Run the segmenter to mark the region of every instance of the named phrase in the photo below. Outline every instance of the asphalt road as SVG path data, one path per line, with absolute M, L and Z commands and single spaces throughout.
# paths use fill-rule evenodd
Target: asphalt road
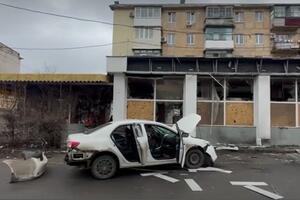
M 261 188 L 280 195 L 287 199 L 296 200 L 300 199 L 300 154 L 275 154 L 253 153 L 226 152 L 221 154 L 215 167 L 233 171 L 231 174 L 216 172 L 189 172 L 176 166 L 167 166 L 143 169 L 132 169 L 122 170 L 114 179 L 103 181 L 93 179 L 88 171 L 66 166 L 62 160 L 62 155 L 57 155 L 49 159 L 49 165 L 47 173 L 42 177 L 32 181 L 13 184 L 9 184 L 10 173 L 8 168 L 1 161 L 0 168 L 0 199 L 88 199 L 105 199 L 140 200 L 147 199 L 152 200 L 163 199 L 182 200 L 205 199 L 210 200 L 214 199 L 264 200 L 271 199 L 239 186 L 232 186 L 229 181 L 241 181 L 266 182 L 269 186 L 258 186 Z M 166 176 L 174 178 L 180 181 L 173 183 L 157 177 L 151 176 L 144 177 L 139 174 L 143 173 L 154 172 L 167 172 Z M 197 185 L 201 187 L 203 191 L 193 191 L 183 179 L 193 179 Z

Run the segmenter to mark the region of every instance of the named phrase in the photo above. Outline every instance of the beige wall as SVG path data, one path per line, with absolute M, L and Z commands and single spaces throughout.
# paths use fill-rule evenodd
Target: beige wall
M 178 9 L 174 10 L 168 9 L 164 9 L 162 15 L 163 37 L 166 38 L 168 33 L 175 33 L 175 46 L 168 46 L 165 42 L 163 45 L 163 56 L 198 56 L 203 56 L 204 38 L 203 31 L 204 25 L 205 9 L 203 8 L 192 9 Z M 186 12 L 194 10 L 196 17 L 196 22 L 190 27 L 186 27 Z M 195 46 L 187 46 L 187 32 L 195 33 Z M 168 12 L 176 12 L 176 23 L 168 23 Z
M 18 53 L 5 46 L 1 44 L 0 45 L 0 73 L 19 73 L 20 71 L 20 58 Z
M 112 55 L 115 56 L 121 56 L 132 55 L 132 42 L 129 42 L 134 40 L 134 29 L 129 27 L 123 26 L 114 25 L 113 28 L 113 42 L 114 44 L 112 48 Z M 120 24 L 124 25 L 133 26 L 133 18 L 128 17 L 132 11 L 133 13 L 133 9 L 123 9 L 119 10 L 115 10 L 114 13 L 114 24 Z M 122 42 L 121 43 L 123 44 L 116 44 L 118 43 Z
M 235 8 L 233 12 L 244 12 L 244 22 L 235 22 L 234 34 L 251 34 L 245 37 L 246 40 L 244 45 L 238 46 L 240 45 L 235 44 L 235 48 L 233 54 L 235 56 L 253 57 L 258 56 L 270 56 L 271 49 L 270 32 L 271 27 L 270 12 L 271 10 L 268 8 L 256 8 Z M 255 35 L 256 33 L 264 34 L 263 45 L 256 46 L 256 40 Z M 255 15 L 255 11 L 263 11 L 263 22 L 256 22 Z

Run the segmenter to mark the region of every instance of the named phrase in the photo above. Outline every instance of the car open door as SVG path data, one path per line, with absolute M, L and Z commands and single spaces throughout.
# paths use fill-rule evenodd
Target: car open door
M 183 142 L 183 134 L 187 133 L 189 134 L 195 131 L 197 125 L 201 119 L 201 116 L 196 114 L 191 114 L 184 117 L 178 121 L 176 123 L 172 128 L 176 130 L 179 136 L 178 147 L 176 154 L 177 152 L 177 161 L 182 167 L 184 166 L 186 151 L 185 145 Z
M 137 148 L 140 159 L 141 164 L 144 165 L 146 164 L 146 155 L 147 141 L 144 136 L 140 125 L 138 124 L 133 124 L 133 130 L 135 138 L 137 144 Z

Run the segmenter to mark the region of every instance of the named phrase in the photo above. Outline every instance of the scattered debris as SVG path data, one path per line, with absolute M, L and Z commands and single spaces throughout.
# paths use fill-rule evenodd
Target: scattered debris
M 27 158 L 28 154 L 24 156 L 24 159 L 9 159 L 2 161 L 10 168 L 11 172 L 11 179 L 10 183 L 14 183 L 15 182 L 31 180 L 39 177 L 45 173 L 48 160 L 46 156 L 45 156 L 44 152 L 35 152 L 37 153 L 32 153 L 30 158 Z
M 220 172 L 229 174 L 233 172 L 229 170 L 220 169 L 220 168 L 211 167 L 207 167 L 205 168 L 192 169 L 188 169 L 189 172 L 205 171 L 216 172 Z
M 296 153 L 300 153 L 300 149 L 296 149 L 296 151 L 295 149 Z
M 179 175 L 184 176 L 188 176 L 190 174 L 182 173 Z
M 184 179 L 185 181 L 192 191 L 203 191 L 201 187 L 192 179 Z
M 239 149 L 237 146 L 230 144 L 225 146 L 220 146 L 216 147 L 216 150 L 225 150 L 234 151 L 238 151 Z
M 275 200 L 284 198 L 284 197 L 274 193 L 268 191 L 257 187 L 255 186 L 267 186 L 268 184 L 264 182 L 246 182 L 234 181 L 229 182 L 233 185 L 240 186 L 241 186 L 245 188 L 260 194 Z
M 5 147 L 2 145 L 1 144 L 0 149 L 3 149 Z

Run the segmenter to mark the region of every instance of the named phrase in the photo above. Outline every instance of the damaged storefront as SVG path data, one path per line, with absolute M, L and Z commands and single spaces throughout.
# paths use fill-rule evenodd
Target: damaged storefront
M 277 59 L 235 58 L 213 59 L 204 58 L 142 57 L 108 57 L 108 72 L 114 75 L 114 110 L 113 114 L 114 120 L 127 119 L 146 119 L 171 124 L 175 123 L 178 119 L 191 113 L 197 113 L 202 117 L 194 136 L 209 140 L 214 143 L 257 144 L 272 144 L 277 145 L 300 144 L 300 136 L 294 133 L 298 131 L 299 123 L 298 95 L 300 91 L 298 83 L 298 68 L 300 60 L 295 59 L 287 60 Z
M 26 142 L 30 144 L 34 143 L 42 137 L 48 140 L 49 145 L 59 147 L 60 143 L 64 143 L 66 136 L 71 133 L 81 132 L 87 129 L 91 129 L 112 119 L 111 118 L 112 86 L 106 76 L 102 75 L 73 75 L 51 74 L 11 74 L 1 76 L 0 90 L 1 124 L 2 128 L 1 137 L 1 141 L 15 146 L 19 146 Z

